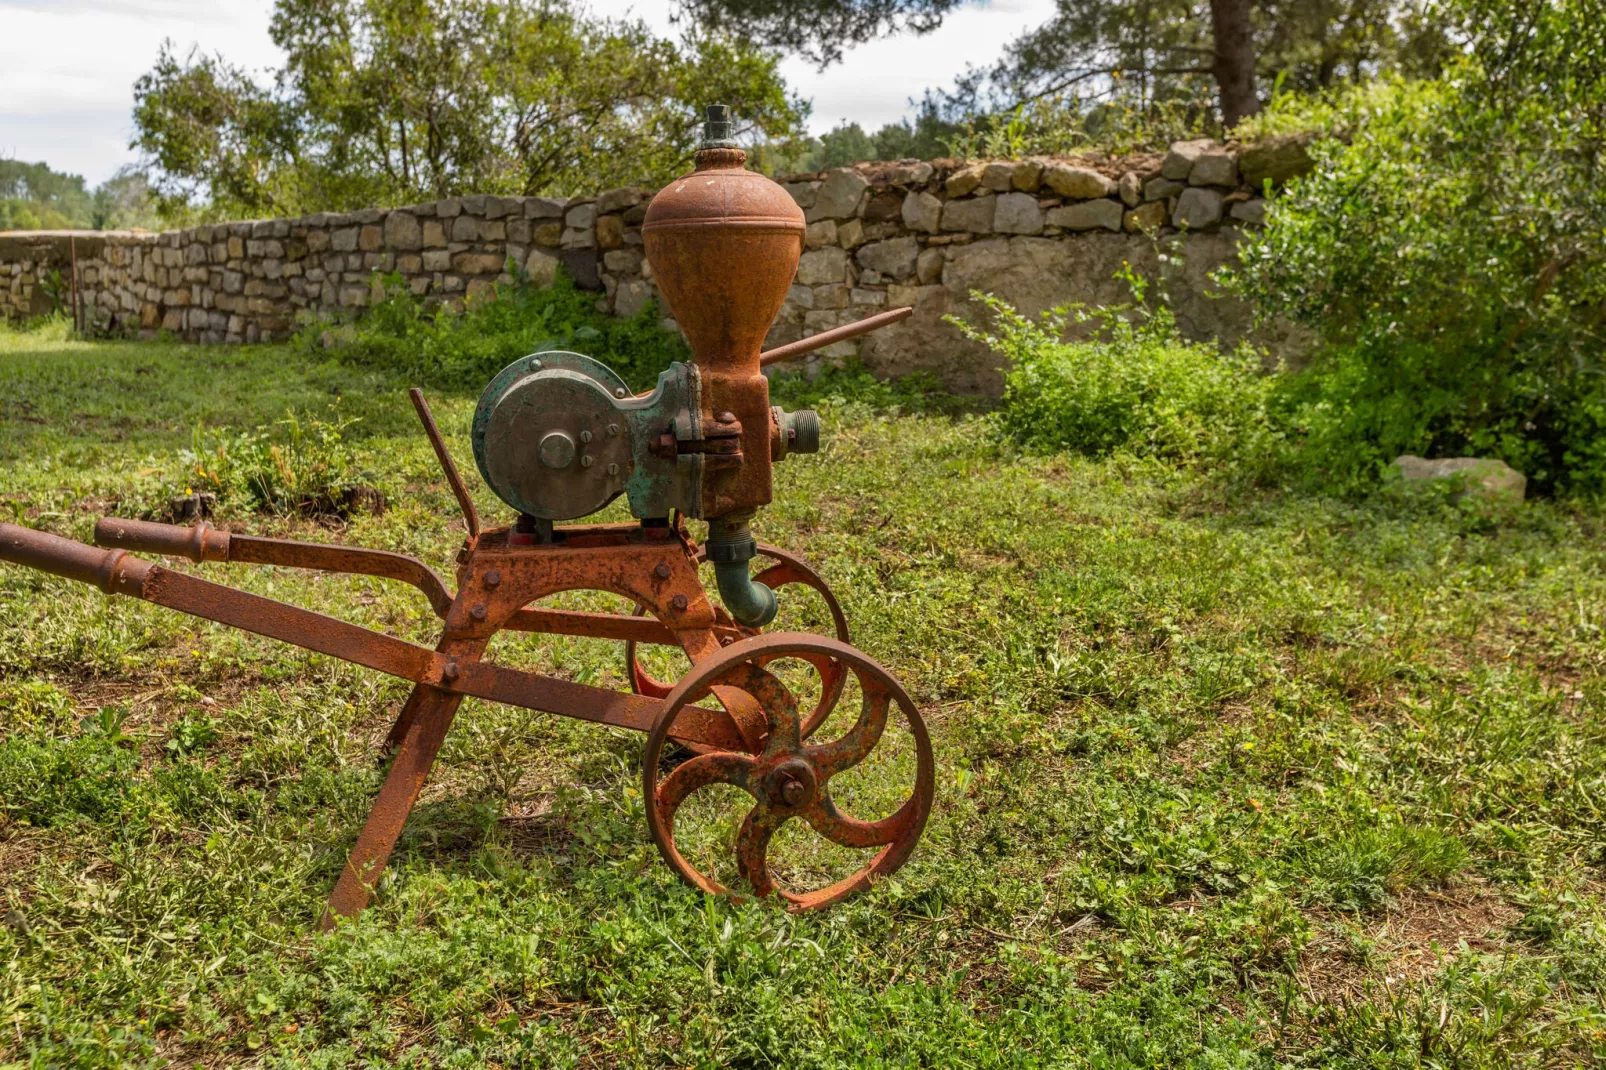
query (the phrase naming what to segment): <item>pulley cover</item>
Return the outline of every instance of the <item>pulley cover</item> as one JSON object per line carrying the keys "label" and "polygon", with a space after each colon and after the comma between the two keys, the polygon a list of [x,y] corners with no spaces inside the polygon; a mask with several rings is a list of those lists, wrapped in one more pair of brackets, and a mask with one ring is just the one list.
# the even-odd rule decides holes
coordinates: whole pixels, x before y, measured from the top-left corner
{"label": "pulley cover", "polygon": [[499,498],[521,513],[551,521],[575,519],[597,512],[623,492],[636,517],[665,517],[673,509],[697,516],[704,458],[698,454],[680,454],[674,443],[700,439],[699,374],[693,365],[676,363],[663,373],[653,393],[636,398],[613,369],[592,358],[573,352],[546,350],[515,361],[494,378],[480,397],[472,425],[472,449],[481,475]]}

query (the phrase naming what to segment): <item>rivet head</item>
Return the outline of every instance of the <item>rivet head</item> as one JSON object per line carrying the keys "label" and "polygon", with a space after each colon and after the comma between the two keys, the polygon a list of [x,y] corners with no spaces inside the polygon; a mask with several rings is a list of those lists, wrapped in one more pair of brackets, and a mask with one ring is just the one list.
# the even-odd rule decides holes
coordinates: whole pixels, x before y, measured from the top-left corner
{"label": "rivet head", "polygon": [[655,566],[654,571],[655,575],[662,579],[668,579],[672,573],[671,566],[666,562],[660,562]]}
{"label": "rivet head", "polygon": [[460,674],[460,670],[456,661],[449,661],[442,667],[442,677],[444,681],[451,682],[457,680]]}
{"label": "rivet head", "polygon": [[614,390],[614,397],[622,399],[625,397],[627,392],[625,388],[621,387]]}
{"label": "rivet head", "polygon": [[617,435],[620,430],[618,423],[611,423],[607,425],[607,433],[611,435]]}
{"label": "rivet head", "polygon": [[488,588],[494,588],[500,584],[501,580],[501,576],[499,570],[495,569],[491,569],[484,575],[483,580],[484,585]]}
{"label": "rivet head", "polygon": [[609,476],[617,476],[619,472],[619,467],[617,463],[610,463],[607,467],[606,471]]}
{"label": "rivet head", "polygon": [[532,358],[527,365],[531,371],[537,371],[541,370],[543,366],[541,360]]}
{"label": "rivet head", "polygon": [[582,430],[579,435],[581,443],[588,443],[592,441],[594,436],[590,430]]}
{"label": "rivet head", "polygon": [[672,598],[671,603],[672,608],[678,612],[685,611],[689,603],[687,597],[683,594],[677,594]]}
{"label": "rivet head", "polygon": [[470,616],[477,621],[482,621],[486,619],[488,611],[485,604],[474,604],[470,609]]}
{"label": "rivet head", "polygon": [[728,411],[722,411],[716,415],[716,421],[723,424],[728,424],[736,422],[736,418],[734,414]]}
{"label": "rivet head", "polygon": [[582,468],[589,468],[593,463],[593,457],[589,455],[582,455],[580,464]]}

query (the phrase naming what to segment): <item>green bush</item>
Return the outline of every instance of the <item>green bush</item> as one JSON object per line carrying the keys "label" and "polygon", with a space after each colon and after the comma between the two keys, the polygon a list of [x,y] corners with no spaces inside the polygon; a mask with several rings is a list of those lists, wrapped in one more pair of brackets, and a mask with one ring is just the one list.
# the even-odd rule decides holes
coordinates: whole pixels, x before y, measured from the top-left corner
{"label": "green bush", "polygon": [[180,451],[178,474],[158,488],[158,500],[146,511],[159,511],[171,496],[212,493],[220,504],[241,503],[256,511],[284,515],[344,515],[360,505],[373,503],[372,474],[362,469],[343,432],[357,421],[341,417],[338,402],[331,406],[331,420],[289,411],[273,428],[260,426],[251,431],[234,432],[225,427],[209,432],[202,424],[194,428],[190,448]]}
{"label": "green bush", "polygon": [[1506,18],[1496,0],[1465,0],[1454,7],[1470,40],[1469,53],[1436,82],[1391,82],[1314,104],[1293,97],[1276,105],[1336,135],[1313,143],[1316,170],[1273,201],[1267,227],[1244,243],[1234,286],[1264,311],[1312,326],[1321,342],[1313,367],[1290,384],[1289,413],[1306,466],[1330,485],[1364,488],[1399,454],[1496,456],[1528,475],[1530,488],[1549,493],[1606,493],[1606,384],[1601,375],[1606,303],[1606,195],[1600,146],[1606,138],[1606,24],[1585,0],[1533,6],[1531,22]]}
{"label": "green bush", "polygon": [[596,310],[597,294],[580,290],[561,270],[551,285],[537,288],[521,271],[510,284],[498,285],[490,297],[471,302],[460,312],[445,304],[433,308],[412,294],[399,274],[384,277],[385,296],[360,322],[335,329],[324,323],[304,329],[297,339],[304,348],[330,347],[345,361],[397,370],[419,382],[466,389],[478,389],[512,360],[542,349],[573,349],[606,363],[637,389],[649,388],[670,361],[689,359],[689,351],[678,333],[661,328],[656,303],[651,303],[632,318],[617,318]]}
{"label": "green bush", "polygon": [[[974,293],[994,314],[997,333],[984,332],[958,319],[952,321],[968,336],[1010,360],[999,418],[1003,431],[1029,448],[1044,450],[1065,449],[1096,456],[1120,452],[1186,461],[1244,459],[1263,450],[1274,439],[1268,406],[1275,379],[1261,374],[1259,357],[1246,347],[1231,353],[1181,338],[1168,308],[1144,306],[1144,283],[1129,272],[1125,276],[1139,298],[1137,305],[1101,308],[1062,305],[1031,321],[997,298]],[[1093,329],[1091,340],[1071,342],[1061,340],[1072,320]]]}

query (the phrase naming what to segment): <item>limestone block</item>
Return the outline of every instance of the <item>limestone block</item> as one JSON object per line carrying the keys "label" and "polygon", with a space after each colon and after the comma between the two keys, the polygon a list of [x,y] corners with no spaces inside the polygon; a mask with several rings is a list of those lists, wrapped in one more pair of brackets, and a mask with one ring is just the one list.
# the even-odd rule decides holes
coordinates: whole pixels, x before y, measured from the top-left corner
{"label": "limestone block", "polygon": [[1040,187],[1045,166],[1044,161],[1038,160],[1025,160],[1015,165],[1012,177],[1012,185],[1015,190],[1026,192],[1034,192]]}
{"label": "limestone block", "polygon": [[619,284],[614,296],[614,311],[617,316],[630,317],[639,313],[653,299],[653,285],[646,280],[634,279]]}
{"label": "limestone block", "polygon": [[594,248],[596,243],[596,237],[594,232],[590,227],[584,228],[566,227],[563,232],[559,244],[565,250]]}
{"label": "limestone block", "polygon": [[1001,194],[997,197],[993,221],[993,230],[1001,233],[1034,234],[1041,232],[1044,224],[1044,214],[1033,195],[1019,192]]}
{"label": "limestone block", "polygon": [[946,258],[944,253],[939,249],[928,248],[921,251],[916,261],[916,273],[917,279],[922,285],[937,283],[940,279],[943,266]]}
{"label": "limestone block", "polygon": [[866,226],[900,219],[903,194],[896,190],[887,189],[872,195],[864,206],[861,214]]}
{"label": "limestone block", "polygon": [[1267,201],[1261,198],[1234,203],[1231,208],[1229,214],[1232,219],[1255,225],[1265,224]]}
{"label": "limestone block", "polygon": [[811,249],[834,245],[838,244],[838,230],[836,222],[832,220],[822,220],[808,224],[805,233],[805,248]]}
{"label": "limestone block", "polygon": [[451,260],[453,270],[468,275],[496,274],[502,270],[504,260],[501,255],[490,253],[462,252],[454,255]]}
{"label": "limestone block", "polygon": [[910,191],[903,199],[900,212],[904,225],[910,229],[935,234],[939,229],[943,204],[942,200],[928,192],[920,191]]}
{"label": "limestone block", "polygon": [[790,288],[784,302],[789,305],[795,305],[805,309],[813,308],[814,294],[812,289],[804,285],[794,284]]}
{"label": "limestone block", "polygon": [[640,250],[632,248],[620,248],[604,253],[604,264],[607,270],[618,275],[634,275],[639,273],[643,262],[643,254]]}
{"label": "limestone block", "polygon": [[1223,196],[1214,190],[1198,187],[1189,187],[1180,195],[1172,217],[1173,225],[1194,230],[1201,230],[1219,224],[1223,213]]}
{"label": "limestone block", "polygon": [[526,245],[530,242],[531,224],[521,216],[515,216],[506,219],[506,237],[509,242]]}
{"label": "limestone block", "polygon": [[1166,200],[1171,197],[1180,195],[1186,187],[1184,183],[1162,177],[1150,180],[1144,187],[1144,200],[1150,202]]}
{"label": "limestone block", "polygon": [[595,202],[584,202],[570,206],[563,216],[565,226],[570,229],[590,230],[595,224],[597,211]]}
{"label": "limestone block", "polygon": [[599,215],[596,222],[596,242],[599,247],[605,249],[614,249],[623,245],[624,233],[624,225],[620,216],[615,214]]}
{"label": "limestone block", "polygon": [[381,228],[374,225],[365,225],[360,230],[358,246],[362,251],[376,251],[381,247],[383,235]]}
{"label": "limestone block", "polygon": [[1043,184],[1062,196],[1080,199],[1103,198],[1114,192],[1114,183],[1100,172],[1091,169],[1058,162],[1053,162],[1045,168],[1042,178]]}
{"label": "limestone block", "polygon": [[983,165],[975,164],[959,170],[950,175],[946,181],[944,187],[949,197],[962,197],[971,193],[980,186],[984,169]]}
{"label": "limestone block", "polygon": [[817,192],[820,186],[820,182],[798,182],[785,184],[783,187],[799,206],[805,210],[812,208],[816,201]]}
{"label": "limestone block", "polygon": [[865,227],[860,219],[852,219],[841,223],[837,229],[837,239],[838,245],[845,249],[853,249],[865,240]]}
{"label": "limestone block", "polygon": [[1234,157],[1223,151],[1204,153],[1196,160],[1188,176],[1188,181],[1191,186],[1224,187],[1230,188],[1238,185],[1238,166]]}
{"label": "limestone block", "polygon": [[422,269],[422,258],[417,254],[402,254],[397,257],[396,264],[396,270],[404,275],[415,275]]}
{"label": "limestone block", "polygon": [[919,250],[918,240],[911,236],[868,244],[859,249],[856,255],[857,262],[865,268],[898,279],[904,278],[914,273]]}
{"label": "limestone block", "polygon": [[932,177],[934,170],[932,164],[922,161],[906,161],[900,163],[889,171],[887,177],[888,184],[903,186],[924,186]]}
{"label": "limestone block", "polygon": [[804,252],[800,260],[796,276],[798,283],[809,286],[844,282],[849,255],[840,247],[827,247]]}
{"label": "limestone block", "polygon": [[886,305],[887,297],[885,290],[874,290],[855,288],[850,293],[851,304],[855,306],[875,306]]}
{"label": "limestone block", "polygon": [[1122,223],[1123,229],[1129,233],[1154,233],[1165,225],[1168,213],[1165,201],[1153,201],[1125,213]]}
{"label": "limestone block", "polygon": [[550,248],[560,246],[563,230],[561,223],[556,222],[542,223],[533,229],[532,237],[535,243]]}
{"label": "limestone block", "polygon": [[1124,205],[1129,208],[1134,208],[1142,201],[1142,186],[1141,177],[1136,171],[1128,171],[1123,174],[1117,183],[1117,194]]}
{"label": "limestone block", "polygon": [[1173,143],[1162,164],[1161,171],[1163,177],[1176,181],[1186,181],[1196,161],[1202,156],[1208,153],[1221,151],[1221,147],[1213,139],[1198,139]]}
{"label": "limestone block", "polygon": [[449,237],[452,242],[472,242],[479,239],[479,221],[471,215],[461,214],[453,219],[450,226]]}
{"label": "limestone block", "polygon": [[814,205],[806,211],[806,219],[810,222],[822,219],[848,219],[856,215],[869,185],[868,181],[851,168],[842,168],[829,171],[816,193]]}
{"label": "limestone block", "polygon": [[335,251],[348,252],[356,250],[358,245],[358,229],[354,227],[346,227],[334,231],[331,236],[331,246]]}
{"label": "limestone block", "polygon": [[491,280],[475,278],[468,281],[466,291],[466,299],[470,302],[477,302],[489,299],[494,295],[494,284]]}
{"label": "limestone block", "polygon": [[993,162],[983,165],[980,185],[998,192],[1009,191],[1013,185],[1013,177],[1016,165],[1012,162]]}
{"label": "limestone block", "polygon": [[1120,202],[1107,198],[1080,201],[1052,209],[1047,213],[1047,223],[1072,231],[1087,231],[1101,228],[1119,232],[1122,226],[1122,208]]}
{"label": "limestone block", "polygon": [[[320,253],[330,249],[330,236],[327,231],[319,230],[309,230],[306,239],[307,247],[310,252]],[[237,259],[243,256],[243,242],[238,238],[230,238],[228,243],[231,259]]]}
{"label": "limestone block", "polygon": [[1397,458],[1391,465],[1398,468],[1403,479],[1410,482],[1452,480],[1459,481],[1460,487],[1453,497],[1458,498],[1468,494],[1494,503],[1517,504],[1524,500],[1526,487],[1526,477],[1500,460],[1468,457],[1427,459],[1406,453]]}
{"label": "limestone block", "polygon": [[558,258],[540,249],[535,249],[530,252],[525,262],[525,271],[535,287],[544,287],[551,284],[555,277],[559,262]]}
{"label": "limestone block", "polygon": [[498,242],[505,241],[507,233],[505,220],[501,219],[483,221],[479,225],[479,237],[482,242]]}
{"label": "limestone block", "polygon": [[995,198],[951,200],[944,205],[941,220],[941,229],[945,231],[957,231],[973,233],[991,233]]}
{"label": "limestone block", "polygon": [[384,244],[390,248],[398,250],[417,250],[423,246],[422,228],[418,219],[409,213],[397,210],[393,210],[387,214],[384,226]]}
{"label": "limestone block", "polygon": [[812,299],[809,307],[813,309],[830,310],[846,308],[850,300],[851,288],[844,284],[839,283],[815,287],[812,292]]}
{"label": "limestone block", "polygon": [[627,187],[602,192],[597,199],[597,211],[602,214],[619,213],[640,203],[648,197],[648,191],[637,187]]}
{"label": "limestone block", "polygon": [[536,197],[524,199],[524,213],[526,218],[534,220],[541,219],[562,219],[566,202],[562,200]]}

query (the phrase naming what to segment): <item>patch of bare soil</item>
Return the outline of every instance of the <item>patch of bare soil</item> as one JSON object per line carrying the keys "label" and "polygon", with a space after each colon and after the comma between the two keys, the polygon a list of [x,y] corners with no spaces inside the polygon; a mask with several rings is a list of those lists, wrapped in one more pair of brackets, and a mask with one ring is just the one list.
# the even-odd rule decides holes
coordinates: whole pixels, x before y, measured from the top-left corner
{"label": "patch of bare soil", "polygon": [[1316,933],[1302,954],[1296,978],[1311,998],[1323,1003],[1360,997],[1367,985],[1413,983],[1435,974],[1457,951],[1463,941],[1473,951],[1499,951],[1505,944],[1499,933],[1519,918],[1522,912],[1481,883],[1466,883],[1438,891],[1408,891],[1387,911],[1354,922],[1322,911],[1309,912]]}

